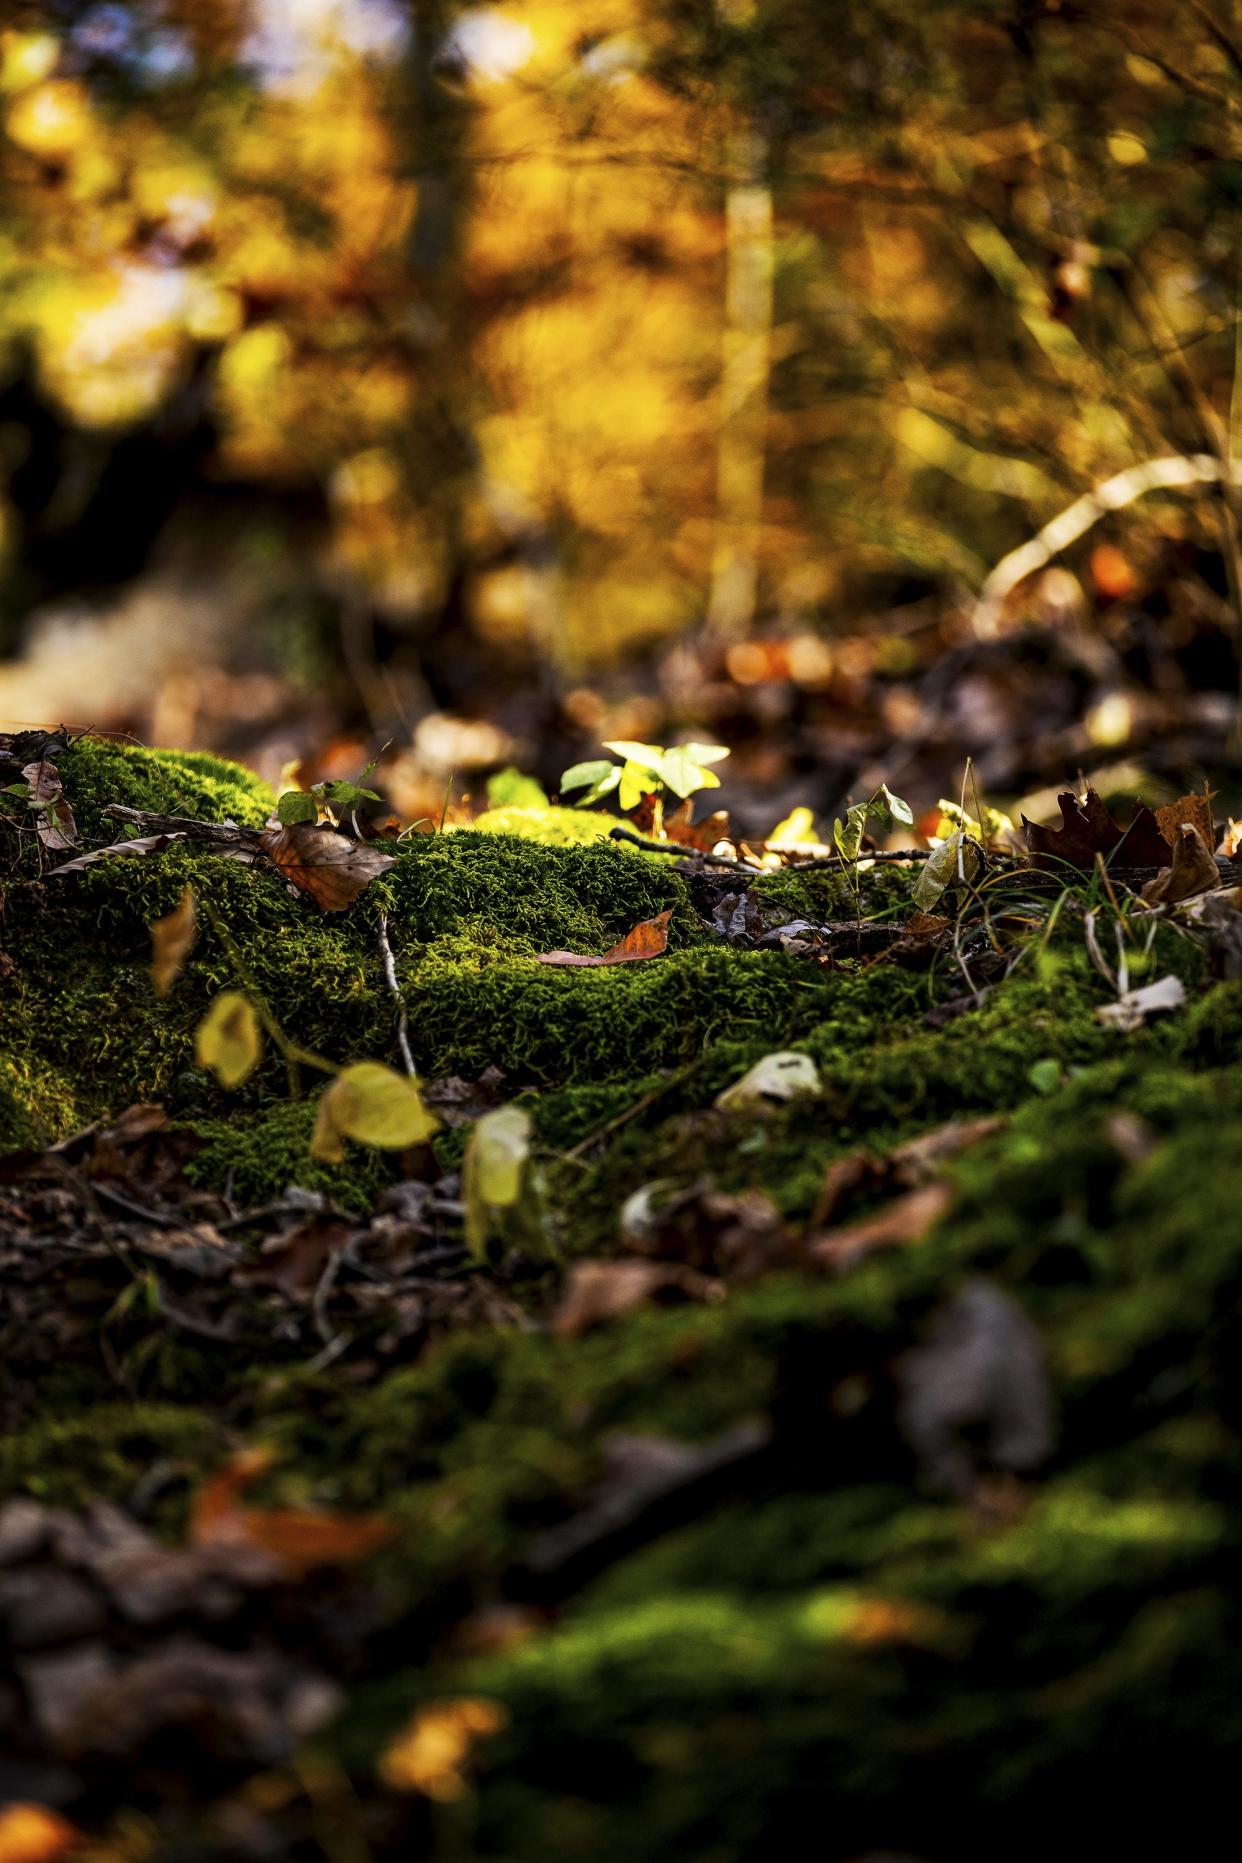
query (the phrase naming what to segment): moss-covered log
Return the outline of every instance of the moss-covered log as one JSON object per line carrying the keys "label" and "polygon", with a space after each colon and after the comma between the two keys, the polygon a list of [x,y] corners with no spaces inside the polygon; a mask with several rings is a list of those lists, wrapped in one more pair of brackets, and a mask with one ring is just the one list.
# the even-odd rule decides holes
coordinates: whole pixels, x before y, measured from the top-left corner
{"label": "moss-covered log", "polygon": [[[149,927],[191,885],[227,928],[251,982],[291,1039],[338,1062],[394,1057],[397,1009],[384,980],[377,925],[385,912],[416,1061],[427,1080],[497,1068],[535,1116],[541,1223],[551,1258],[616,1253],[623,1199],[653,1181],[767,1195],[796,1234],[813,1215],[830,1165],[863,1146],[878,1154],[960,1115],[1006,1112],[1007,1125],[949,1166],[956,1202],[927,1238],[834,1275],[808,1268],[760,1276],[715,1305],[650,1308],[574,1338],[546,1330],[555,1272],[515,1283],[533,1330],[468,1333],[362,1389],[348,1369],[256,1366],[197,1345],[198,1370],[150,1356],[128,1391],[51,1381],[39,1415],[0,1452],[2,1490],[69,1500],[129,1496],[151,1462],[216,1460],[244,1426],[282,1451],[272,1491],[388,1512],[401,1531],[376,1564],[382,1626],[333,1739],[375,1815],[364,1819],[375,1854],[563,1862],[669,1858],[717,1863],[804,1848],[807,1817],[826,1858],[902,1848],[924,1858],[1043,1855],[1084,1791],[1107,1810],[1115,1843],[1141,1832],[1160,1778],[1180,1768],[1200,1809],[1217,1801],[1239,1735],[1238,1600],[1229,1575],[1242,1521],[1236,1434],[1241,1419],[1242,985],[1206,983],[1200,948],[1165,927],[1131,974],[1177,971],[1192,990],[1186,1010],[1123,1038],[1092,1015],[1108,995],[1071,911],[1011,944],[1012,968],[975,1008],[929,1025],[928,1012],[963,990],[953,959],[925,970],[727,948],[705,928],[671,863],[596,839],[550,846],[512,831],[415,837],[347,913],[323,916],[267,873],[181,844],[51,879],[31,838],[9,830],[0,937],[0,1151],[40,1145],[150,1098],[205,1141],[190,1169],[247,1204],[301,1182],[361,1211],[402,1161],[352,1147],[343,1168],[309,1160],[314,1098],[294,1099],[277,1056],[230,1096],[194,1063],[193,1032],[214,992],[239,985],[235,958],[206,921],[189,966],[164,1000],[149,982]],[[930,1486],[900,1419],[901,1366],[958,1288],[981,1281],[1012,1296],[1043,1337],[1059,1416],[1049,1466],[993,1519]],[[665,1531],[620,1542],[595,1574],[549,1604],[530,1575],[541,1535],[597,1500],[617,1433],[702,1442],[759,1417],[767,1446]],[[251,776],[214,761],[79,743],[59,765],[81,829],[108,839],[107,802],[260,824],[272,799]],[[413,1711],[462,1694],[500,1704],[499,1729],[475,1754],[472,1789],[440,1806],[375,1785],[377,1758]],[[778,1108],[726,1114],[714,1099],[762,1053],[792,1046],[816,1061],[821,1091]],[[672,912],[669,955],[611,969],[549,969],[540,950],[602,951],[641,919]],[[846,916],[854,895],[831,873],[760,880],[755,893],[772,918]],[[525,1633],[481,1655],[445,1635],[451,1623],[510,1595]],[[900,909],[909,880],[893,872],[866,880],[871,910]],[[443,1169],[456,1165],[464,1133],[437,1139]]]}

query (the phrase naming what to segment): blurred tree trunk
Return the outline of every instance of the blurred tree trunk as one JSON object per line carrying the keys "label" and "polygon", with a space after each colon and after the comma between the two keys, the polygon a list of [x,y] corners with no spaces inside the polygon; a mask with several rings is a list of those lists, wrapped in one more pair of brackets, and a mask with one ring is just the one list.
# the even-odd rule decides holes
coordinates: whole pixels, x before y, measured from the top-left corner
{"label": "blurred tree trunk", "polygon": [[[708,629],[721,637],[738,638],[750,631],[755,620],[763,497],[773,302],[773,214],[767,139],[740,109],[727,141],[725,318],[717,463],[716,532],[707,615]],[[750,0],[721,0],[721,15],[728,21],[747,19],[753,10]]]}

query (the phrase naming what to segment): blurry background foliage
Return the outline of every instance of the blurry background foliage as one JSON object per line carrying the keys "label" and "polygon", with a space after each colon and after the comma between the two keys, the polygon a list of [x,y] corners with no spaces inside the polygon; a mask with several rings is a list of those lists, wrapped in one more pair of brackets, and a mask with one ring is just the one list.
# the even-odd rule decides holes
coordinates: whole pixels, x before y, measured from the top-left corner
{"label": "blurry background foliage", "polygon": [[[928,597],[961,609],[995,562],[1095,482],[1153,455],[1241,452],[1236,376],[1242,32],[1226,0],[549,0],[478,6],[450,0],[9,0],[0,32],[0,646],[0,715],[130,725],[164,740],[237,742],[225,721],[302,715],[334,681],[378,733],[504,679],[570,692],[605,668],[699,626],[733,641],[776,627],[804,642],[865,626],[869,612]],[[1136,535],[1223,551],[1219,497],[1155,497],[1130,518]]]}

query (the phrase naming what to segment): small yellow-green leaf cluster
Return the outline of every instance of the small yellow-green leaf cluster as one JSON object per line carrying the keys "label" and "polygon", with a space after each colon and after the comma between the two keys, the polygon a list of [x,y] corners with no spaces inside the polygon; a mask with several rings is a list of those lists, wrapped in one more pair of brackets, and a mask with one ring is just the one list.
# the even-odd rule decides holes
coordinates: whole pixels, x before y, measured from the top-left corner
{"label": "small yellow-green leaf cluster", "polygon": [[346,1068],[332,1081],[320,1099],[311,1149],[312,1155],[328,1163],[344,1161],[343,1138],[348,1138],[382,1149],[401,1150],[428,1140],[437,1128],[437,1121],[425,1106],[415,1081],[378,1062],[358,1062]]}
{"label": "small yellow-green leaf cluster", "polygon": [[514,1206],[520,1198],[530,1148],[531,1120],[529,1113],[516,1106],[505,1106],[483,1115],[475,1125],[466,1149],[463,1167],[466,1244],[475,1255],[482,1255],[493,1216]]}
{"label": "small yellow-green leaf cluster", "polygon": [[200,1065],[209,1069],[222,1087],[231,1090],[243,1084],[262,1058],[262,1039],[257,1012],[252,1002],[238,991],[223,991],[215,997],[196,1034],[196,1056]]}

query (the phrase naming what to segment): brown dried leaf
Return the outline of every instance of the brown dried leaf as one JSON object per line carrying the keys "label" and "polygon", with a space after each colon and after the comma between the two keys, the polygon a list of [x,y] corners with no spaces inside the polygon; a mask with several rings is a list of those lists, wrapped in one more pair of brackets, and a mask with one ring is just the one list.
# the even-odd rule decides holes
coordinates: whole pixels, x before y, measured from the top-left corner
{"label": "brown dried leaf", "polygon": [[265,1242],[258,1262],[248,1265],[239,1272],[238,1279],[254,1285],[271,1286],[290,1296],[310,1291],[316,1286],[330,1258],[346,1245],[355,1231],[352,1225],[340,1219],[314,1215],[284,1233]]}
{"label": "brown dried leaf", "polygon": [[616,945],[603,955],[586,955],[560,950],[539,954],[538,961],[555,966],[595,967],[645,959],[661,955],[666,951],[671,908],[651,920],[639,923]]}
{"label": "brown dried leaf", "polygon": [[151,970],[155,992],[161,997],[167,995],[183,967],[195,940],[197,930],[195,894],[192,887],[186,885],[174,911],[150,925],[153,952]]}
{"label": "brown dried leaf", "polygon": [[716,811],[697,824],[693,822],[693,802],[688,797],[673,813],[665,818],[664,829],[667,840],[704,852],[711,852],[719,841],[731,839],[728,813],[724,811]]}
{"label": "brown dried leaf", "polygon": [[1081,800],[1069,791],[1057,796],[1063,823],[1058,831],[1032,823],[1023,815],[1022,823],[1034,864],[1056,866],[1067,864],[1086,870],[1094,866],[1097,855],[1107,856],[1120,847],[1122,862],[1128,866],[1160,866],[1166,861],[1169,843],[1165,840],[1155,815],[1144,805],[1139,803],[1130,826],[1123,830],[1114,820],[1096,791],[1089,786]]}
{"label": "brown dried leaf", "polygon": [[1213,889],[1220,884],[1220,873],[1214,857],[1199,830],[1191,821],[1185,821],[1176,831],[1171,865],[1162,868],[1157,876],[1142,888],[1142,898],[1149,904],[1175,904],[1194,895]]}
{"label": "brown dried leaf", "polygon": [[847,1268],[860,1258],[879,1249],[921,1243],[947,1211],[953,1199],[952,1187],[944,1182],[934,1182],[910,1191],[871,1216],[808,1241],[805,1256],[814,1265],[836,1270]]}
{"label": "brown dried leaf", "polygon": [[53,762],[44,759],[27,765],[21,772],[23,779],[30,785],[32,803],[38,805],[35,814],[35,829],[40,841],[52,851],[63,851],[79,845],[78,833],[71,808],[63,793],[60,775]]}
{"label": "brown dried leaf", "polygon": [[1200,793],[1185,796],[1173,803],[1165,805],[1155,811],[1155,817],[1163,837],[1170,846],[1176,847],[1179,828],[1189,822],[1197,829],[1206,847],[1211,851],[1217,843],[1210,793]]}
{"label": "brown dried leaf", "polygon": [[336,832],[304,821],[279,830],[266,831],[258,837],[261,846],[288,884],[305,893],[324,911],[343,911],[356,900],[373,879],[393,866],[394,857]]}
{"label": "brown dried leaf", "polygon": [[553,1330],[565,1336],[576,1336],[595,1326],[619,1319],[639,1308],[667,1299],[702,1300],[717,1296],[719,1284],[692,1269],[677,1264],[637,1259],[581,1261],[572,1266],[560,1301],[552,1316]]}
{"label": "brown dried leaf", "polygon": [[179,832],[164,832],[117,842],[82,855],[51,870],[48,877],[55,877],[83,870],[98,861],[110,856],[128,855],[141,856],[151,853],[162,851],[174,842],[187,837]]}
{"label": "brown dried leaf", "polygon": [[271,1466],[274,1457],[264,1447],[244,1451],[204,1484],[193,1505],[188,1533],[193,1546],[232,1546],[257,1549],[269,1555],[284,1576],[296,1581],[317,1568],[356,1563],[390,1541],[396,1527],[379,1515],[352,1515],[290,1506],[258,1508],[245,1506],[242,1499],[245,1489]]}

